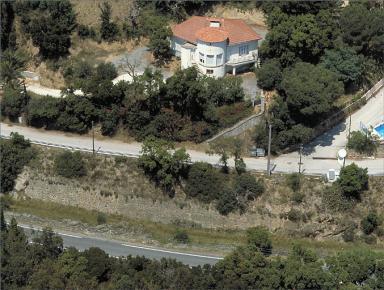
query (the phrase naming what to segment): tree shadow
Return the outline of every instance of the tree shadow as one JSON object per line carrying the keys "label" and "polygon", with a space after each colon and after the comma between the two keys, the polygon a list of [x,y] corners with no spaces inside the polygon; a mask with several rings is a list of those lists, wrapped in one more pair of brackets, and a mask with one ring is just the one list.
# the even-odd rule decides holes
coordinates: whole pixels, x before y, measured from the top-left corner
{"label": "tree shadow", "polygon": [[332,142],[335,138],[335,136],[339,135],[344,131],[346,130],[346,123],[342,122],[340,123],[316,138],[308,144],[303,148],[303,155],[309,155],[315,152],[315,147],[318,146],[324,147],[331,146]]}

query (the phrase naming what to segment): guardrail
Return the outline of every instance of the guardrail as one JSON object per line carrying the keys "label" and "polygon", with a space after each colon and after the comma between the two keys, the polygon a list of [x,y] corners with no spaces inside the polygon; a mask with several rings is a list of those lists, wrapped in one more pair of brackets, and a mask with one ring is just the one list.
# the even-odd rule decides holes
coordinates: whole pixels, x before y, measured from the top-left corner
{"label": "guardrail", "polygon": [[[88,153],[93,153],[93,150],[88,148],[66,145],[59,144],[41,141],[33,140],[34,139],[29,139],[30,143],[37,145],[48,147],[64,149],[75,151],[87,152]],[[99,150],[95,150],[95,154],[114,156],[121,156],[135,158],[139,158],[140,154],[132,153],[125,153],[110,151]],[[10,136],[0,135],[1,140],[2,139],[10,139]]]}

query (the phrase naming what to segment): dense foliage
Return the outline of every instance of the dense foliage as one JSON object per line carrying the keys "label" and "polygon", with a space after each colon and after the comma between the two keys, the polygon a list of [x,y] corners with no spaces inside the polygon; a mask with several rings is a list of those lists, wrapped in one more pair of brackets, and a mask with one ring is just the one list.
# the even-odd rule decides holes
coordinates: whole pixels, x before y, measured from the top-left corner
{"label": "dense foliage", "polygon": [[[256,72],[259,86],[268,90],[276,90],[277,96],[274,97],[269,109],[269,116],[273,129],[272,135],[273,151],[277,152],[282,149],[295,147],[312,139],[318,131],[311,130],[336,110],[335,101],[345,92],[354,92],[365,86],[370,86],[382,77],[384,56],[384,27],[383,16],[384,10],[380,4],[367,1],[354,1],[345,7],[341,7],[341,1],[305,1],[283,1],[277,2],[257,1],[256,6],[261,8],[266,14],[269,31],[260,48],[261,66]],[[266,148],[267,124],[263,123],[257,127],[255,141],[260,146]]]}
{"label": "dense foliage", "polygon": [[33,239],[33,243],[29,243],[26,235],[13,218],[7,227],[1,211],[1,254],[2,258],[1,287],[5,289],[195,289],[361,289],[382,289],[384,285],[384,268],[382,254],[373,251],[363,250],[341,251],[335,255],[320,259],[315,253],[300,246],[294,246],[286,258],[278,257],[270,258],[263,255],[273,252],[269,233],[261,227],[248,230],[248,244],[238,248],[214,266],[207,265],[195,267],[191,267],[170,259],[152,260],[142,257],[129,257],[119,258],[111,257],[99,248],[90,248],[82,252],[72,248],[64,249],[62,239],[46,228]]}
{"label": "dense foliage", "polygon": [[354,162],[350,165],[346,166],[341,169],[339,178],[337,182],[341,189],[343,194],[348,197],[359,199],[362,192],[368,189],[368,172],[367,168],[362,168],[358,167]]}
{"label": "dense foliage", "polygon": [[361,154],[365,154],[372,155],[376,152],[377,148],[377,143],[376,141],[370,133],[366,133],[366,134],[360,131],[352,131],[350,135],[349,140],[348,138],[347,148],[355,151]]}
{"label": "dense foliage", "polygon": [[0,139],[0,154],[1,162],[0,160],[1,184],[1,193],[6,193],[10,191],[14,188],[15,181],[17,177],[21,172],[23,168],[34,156],[35,152],[31,146],[29,140],[25,140],[23,136],[22,136],[17,133],[11,133],[11,138],[8,140],[4,139]]}
{"label": "dense foliage", "polygon": [[76,15],[69,0],[52,1],[41,0],[37,1],[16,1],[16,12],[21,18],[21,24],[23,31],[31,36],[34,45],[39,47],[41,55],[46,58],[51,58],[55,59],[68,54],[71,43],[71,34],[76,27]]}

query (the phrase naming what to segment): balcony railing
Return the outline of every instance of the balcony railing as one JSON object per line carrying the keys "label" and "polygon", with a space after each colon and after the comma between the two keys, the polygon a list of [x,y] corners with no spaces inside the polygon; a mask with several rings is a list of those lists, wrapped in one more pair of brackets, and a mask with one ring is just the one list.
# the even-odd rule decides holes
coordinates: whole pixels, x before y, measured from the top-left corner
{"label": "balcony railing", "polygon": [[256,61],[257,59],[257,54],[250,54],[246,55],[232,58],[226,63],[228,64],[237,64],[249,62]]}

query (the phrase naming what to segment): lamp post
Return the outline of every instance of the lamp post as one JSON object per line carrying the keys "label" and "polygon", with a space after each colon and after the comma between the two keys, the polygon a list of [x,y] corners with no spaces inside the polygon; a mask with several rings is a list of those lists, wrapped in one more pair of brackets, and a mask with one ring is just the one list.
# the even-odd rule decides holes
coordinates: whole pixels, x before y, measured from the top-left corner
{"label": "lamp post", "polygon": [[273,125],[269,124],[269,131],[268,148],[268,154],[267,169],[267,173],[270,177],[271,173],[271,166],[270,161],[271,145],[271,132],[272,126]]}

